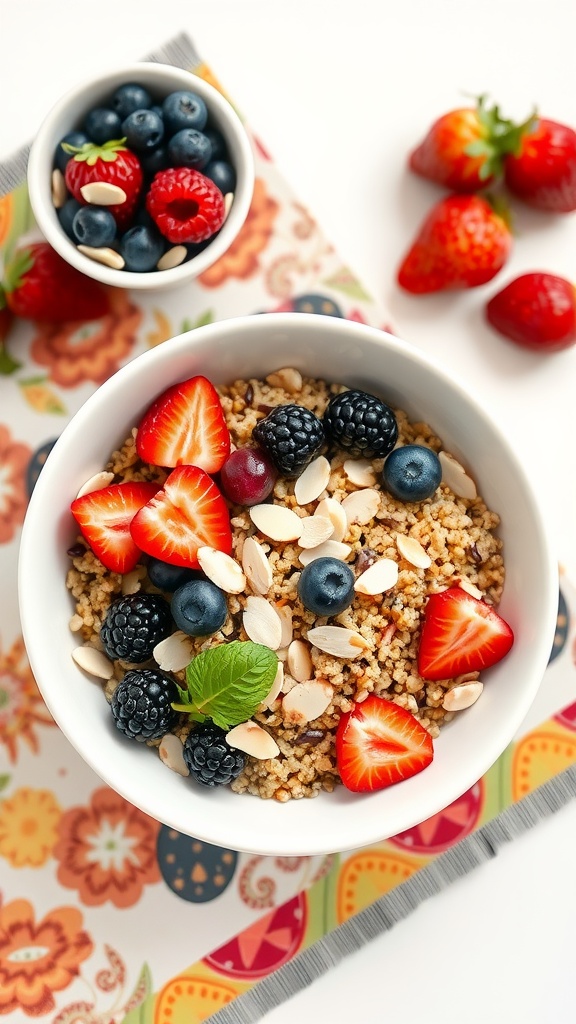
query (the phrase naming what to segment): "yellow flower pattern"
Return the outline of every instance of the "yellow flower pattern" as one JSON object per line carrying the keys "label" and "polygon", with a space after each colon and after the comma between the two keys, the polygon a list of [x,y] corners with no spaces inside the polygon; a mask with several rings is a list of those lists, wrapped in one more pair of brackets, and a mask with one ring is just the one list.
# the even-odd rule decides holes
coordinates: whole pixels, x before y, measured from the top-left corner
{"label": "yellow flower pattern", "polygon": [[58,828],[62,811],[52,792],[48,790],[24,787],[17,790],[12,796],[0,802],[0,856],[5,858],[15,867],[41,867],[51,855],[58,836]]}

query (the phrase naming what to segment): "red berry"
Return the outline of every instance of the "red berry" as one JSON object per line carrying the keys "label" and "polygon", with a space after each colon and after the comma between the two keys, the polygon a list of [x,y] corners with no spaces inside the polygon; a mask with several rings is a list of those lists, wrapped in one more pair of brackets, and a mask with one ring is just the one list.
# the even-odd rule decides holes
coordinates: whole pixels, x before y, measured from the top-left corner
{"label": "red berry", "polygon": [[268,456],[259,449],[249,448],[241,448],[232,452],[227,458],[220,471],[220,479],[223,492],[230,501],[245,506],[251,506],[263,502],[272,492],[277,475],[277,471]]}
{"label": "red berry", "polygon": [[576,289],[570,281],[559,276],[541,272],[532,272],[517,277],[489,300],[485,310],[488,322],[501,334],[521,346],[543,353],[550,353],[576,345]]}
{"label": "red berry", "polygon": [[14,315],[19,317],[56,323],[97,319],[110,313],[110,300],[108,292],[102,285],[89,279],[67,263],[47,242],[40,241],[16,250],[5,269],[4,286],[5,302]]}
{"label": "red berry", "polygon": [[67,147],[73,154],[66,165],[65,179],[68,190],[77,201],[83,204],[87,202],[81,191],[84,186],[96,182],[105,182],[119,187],[124,191],[126,198],[123,203],[112,205],[108,207],[120,227],[125,228],[130,222],[134,214],[140,195],[143,179],[143,174],[139,158],[123,144],[123,140],[112,140],[100,146],[90,143],[79,148]]}
{"label": "red berry", "polygon": [[213,182],[200,172],[191,168],[180,167],[158,172],[153,180],[146,198],[146,208],[162,235],[174,244],[191,243],[197,244],[208,239],[217,232],[224,222],[225,214],[224,198],[221,192]]}

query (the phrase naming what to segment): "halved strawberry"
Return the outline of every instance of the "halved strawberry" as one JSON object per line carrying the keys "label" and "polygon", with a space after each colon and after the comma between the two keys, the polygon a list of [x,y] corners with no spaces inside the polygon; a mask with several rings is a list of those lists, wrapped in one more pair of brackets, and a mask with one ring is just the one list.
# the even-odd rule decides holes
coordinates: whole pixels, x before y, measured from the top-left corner
{"label": "halved strawberry", "polygon": [[513,630],[486,602],[475,598],[459,587],[452,587],[441,593],[430,595],[426,606],[418,656],[418,671],[423,678],[431,680],[448,679],[469,671],[479,671],[497,663],[510,651],[514,640]]}
{"label": "halved strawberry", "polygon": [[137,511],[150,500],[159,488],[157,484],[145,482],[125,482],[111,485],[83,495],[73,500],[70,507],[84,537],[93,552],[106,568],[120,574],[126,573],[133,569],[139,560],[141,553],[130,533],[130,524]]}
{"label": "halved strawberry", "polygon": [[169,388],[154,401],[145,414],[138,428],[136,442],[137,452],[142,460],[157,466],[174,467],[181,465],[195,465],[209,473],[215,473],[220,469],[230,451],[230,437],[218,395],[212,383],[204,376],[196,376]]}
{"label": "halved strawberry", "polygon": [[205,471],[196,466],[178,466],[167,478],[164,485],[136,515],[131,524],[132,537],[137,546],[150,555],[167,563],[185,567],[198,568],[197,550],[202,546],[208,546],[229,554],[232,550],[232,537],[229,512],[225,500],[215,484]]}
{"label": "halved strawberry", "polygon": [[388,700],[370,694],[366,700],[355,705],[352,710],[340,718],[336,735],[336,751],[337,765],[343,784],[352,792],[369,792],[382,789],[417,774],[432,762],[434,754],[431,736],[409,711]]}

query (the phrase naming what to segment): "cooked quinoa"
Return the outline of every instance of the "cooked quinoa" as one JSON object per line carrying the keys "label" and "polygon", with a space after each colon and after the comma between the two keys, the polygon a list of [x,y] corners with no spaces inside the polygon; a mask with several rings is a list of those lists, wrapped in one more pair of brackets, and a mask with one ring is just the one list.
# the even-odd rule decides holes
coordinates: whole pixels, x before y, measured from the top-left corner
{"label": "cooked quinoa", "polygon": [[[443,697],[456,680],[424,681],[416,669],[421,618],[428,595],[454,585],[476,588],[490,605],[498,606],[504,582],[502,544],[495,532],[500,520],[479,495],[471,500],[456,496],[443,482],[430,500],[406,504],[396,500],[378,486],[383,459],[372,460],[374,482],[360,486],[352,482],[343,465],[349,457],[343,452],[327,453],[332,471],[326,489],[317,500],[300,508],[294,495],[295,480],[278,478],[272,500],[289,507],[302,517],[312,515],[321,498],[329,496],[341,503],[347,495],[366,486],[379,489],[378,509],[369,523],[350,525],[343,541],[352,549],[346,560],[358,577],[377,556],[393,559],[399,565],[398,582],[389,592],[374,596],[355,595],[351,607],[328,621],[303,608],[296,591],[302,567],[298,542],[276,543],[257,531],[245,507],[230,505],[235,558],[240,562],[245,538],[254,535],[266,552],[272,571],[272,585],[265,597],[291,622],[290,638],[304,641],[312,660],[314,677],[333,688],[332,701],[322,716],[304,725],[290,724],[281,697],[255,715],[254,720],[273,736],[281,752],[274,759],[260,760],[248,756],[244,771],[232,784],[233,791],[286,802],[291,798],[312,797],[339,784],[334,742],[339,716],[372,693],[388,698],[411,712],[435,739],[443,723],[455,716],[442,708]],[[239,380],[218,390],[233,445],[249,446],[254,425],[277,405],[297,402],[321,417],[331,396],[347,389],[285,370],[264,380]],[[109,604],[121,593],[139,588],[147,592],[158,592],[148,579],[144,560],[126,579],[105,569],[80,537],[70,551],[71,565],[66,582],[76,604],[70,626],[83,642],[100,648],[99,632]],[[319,650],[307,641],[307,630],[328,623],[356,630],[367,643],[362,655],[349,663]],[[116,480],[164,480],[166,472],[141,463],[135,450],[135,431],[111,457],[107,467]],[[194,653],[233,639],[248,640],[241,619],[248,595],[255,593],[248,582],[244,593],[228,596],[228,617],[220,632],[208,638],[191,638]],[[403,410],[395,409],[399,431],[398,444],[420,444],[441,452],[443,444],[426,423],[410,422]],[[417,540],[432,561],[428,569],[418,568],[401,555],[396,541],[401,534]],[[117,661],[113,678],[102,686],[108,701],[129,665]],[[276,653],[285,663],[283,694],[295,684],[286,667],[287,644]],[[184,740],[192,725],[185,715],[173,731]],[[184,685],[185,672],[174,673],[180,685]]]}

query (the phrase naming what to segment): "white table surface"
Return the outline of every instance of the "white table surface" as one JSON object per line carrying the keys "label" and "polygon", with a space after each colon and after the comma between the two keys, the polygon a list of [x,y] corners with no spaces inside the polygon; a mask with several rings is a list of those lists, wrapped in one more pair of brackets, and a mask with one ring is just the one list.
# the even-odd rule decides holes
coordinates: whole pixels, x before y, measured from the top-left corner
{"label": "white table surface", "polygon": [[[438,115],[467,101],[465,94],[491,93],[510,116],[524,117],[535,103],[544,115],[576,125],[575,69],[576,4],[571,0],[347,0],[96,0],[86,5],[73,0],[0,0],[0,81],[3,99],[0,126],[0,160],[31,138],[42,116],[65,89],[94,72],[138,58],[185,29],[326,233],[369,290],[386,306],[400,335],[451,364],[504,423],[544,496],[560,559],[576,581],[576,474],[571,448],[576,434],[576,348],[545,359],[526,353],[493,334],[483,322],[483,302],[504,283],[525,270],[540,269],[576,278],[576,214],[555,217],[517,209],[515,253],[495,283],[467,292],[416,298],[406,295],[395,284],[395,270],[422,217],[442,191],[406,172],[406,155]],[[565,1024],[576,1021],[576,988],[573,939],[576,914],[576,808],[572,805],[499,853],[497,858],[426,904],[400,924],[266,1017],[267,1024],[314,1021],[415,1024],[481,1024]]]}

